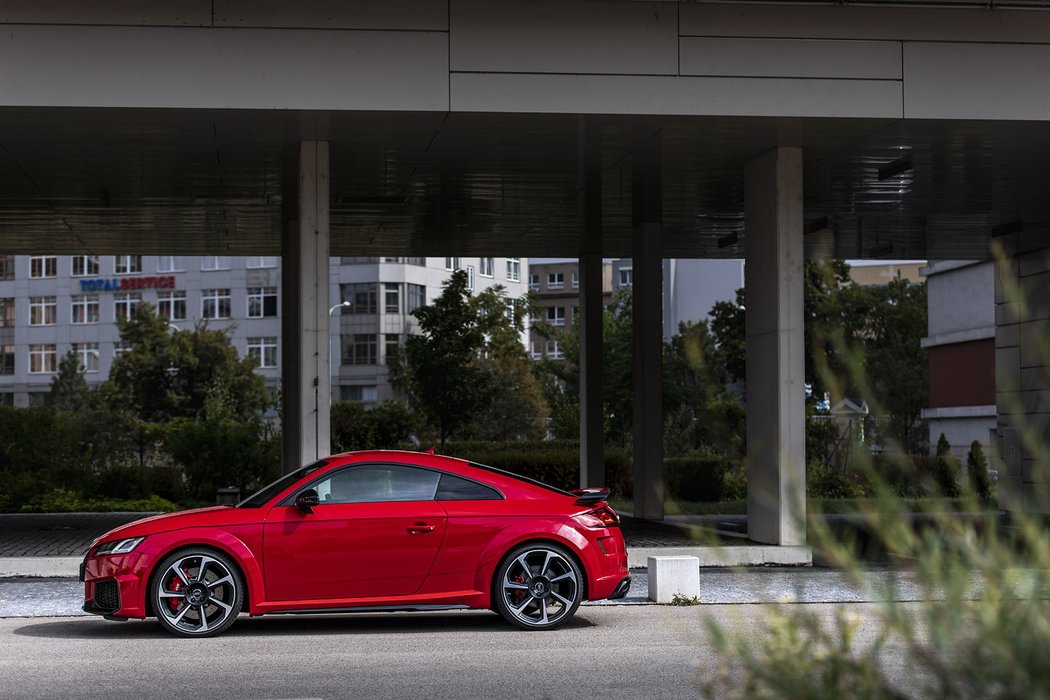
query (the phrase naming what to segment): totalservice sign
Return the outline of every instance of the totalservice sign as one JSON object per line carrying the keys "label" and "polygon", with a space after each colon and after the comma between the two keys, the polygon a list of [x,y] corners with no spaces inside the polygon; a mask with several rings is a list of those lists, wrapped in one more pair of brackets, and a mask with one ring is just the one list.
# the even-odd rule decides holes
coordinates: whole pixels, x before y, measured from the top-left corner
{"label": "totalservice sign", "polygon": [[144,276],[142,277],[135,277],[104,279],[90,279],[80,280],[80,291],[85,292],[97,292],[124,291],[148,289],[171,289],[175,287],[175,276]]}

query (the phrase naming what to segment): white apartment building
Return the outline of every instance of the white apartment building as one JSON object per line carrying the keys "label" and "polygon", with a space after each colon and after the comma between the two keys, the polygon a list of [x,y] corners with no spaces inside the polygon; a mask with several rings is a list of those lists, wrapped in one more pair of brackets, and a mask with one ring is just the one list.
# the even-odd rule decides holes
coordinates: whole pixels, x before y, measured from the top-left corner
{"label": "white apartment building", "polygon": [[[132,315],[140,303],[152,303],[174,330],[191,330],[197,323],[227,331],[238,352],[258,358],[258,371],[272,387],[280,384],[280,295],[281,278],[280,257],[200,257],[127,255],[123,256],[0,256],[0,404],[26,406],[42,403],[61,358],[71,350],[78,354],[89,385],[105,381],[114,358],[127,349],[121,344],[116,319]],[[393,397],[385,361],[396,343],[399,347],[418,327],[411,311],[434,300],[452,269],[465,269],[476,292],[499,283],[513,299],[527,292],[528,262],[517,258],[331,258],[331,299],[353,304],[333,311],[330,333],[333,355],[333,398],[371,403]]]}

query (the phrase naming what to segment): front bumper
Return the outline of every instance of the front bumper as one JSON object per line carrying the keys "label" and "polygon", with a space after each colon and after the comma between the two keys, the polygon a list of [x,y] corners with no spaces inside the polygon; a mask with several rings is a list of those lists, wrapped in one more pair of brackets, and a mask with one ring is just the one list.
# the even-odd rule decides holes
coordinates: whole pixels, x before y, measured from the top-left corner
{"label": "front bumper", "polygon": [[93,557],[89,554],[81,565],[81,579],[84,584],[84,601],[82,609],[88,613],[118,618],[142,618],[146,617],[144,590],[152,557],[145,552],[134,551],[125,555],[108,555]]}

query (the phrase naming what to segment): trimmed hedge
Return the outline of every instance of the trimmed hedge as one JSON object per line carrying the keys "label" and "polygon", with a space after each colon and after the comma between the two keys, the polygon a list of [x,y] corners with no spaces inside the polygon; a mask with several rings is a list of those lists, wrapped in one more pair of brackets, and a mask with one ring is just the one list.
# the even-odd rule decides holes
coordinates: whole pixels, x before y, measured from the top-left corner
{"label": "trimmed hedge", "polygon": [[707,457],[687,457],[671,458],[664,461],[666,482],[669,495],[676,500],[715,502],[726,499],[726,476],[734,463],[728,459],[720,456],[711,456]]}

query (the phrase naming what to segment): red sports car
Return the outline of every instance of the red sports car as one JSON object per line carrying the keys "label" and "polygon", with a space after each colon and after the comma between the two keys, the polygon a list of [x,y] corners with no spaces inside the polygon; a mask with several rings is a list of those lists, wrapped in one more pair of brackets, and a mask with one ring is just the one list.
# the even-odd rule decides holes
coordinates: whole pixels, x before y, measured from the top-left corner
{"label": "red sports car", "polygon": [[93,541],[80,571],[85,587],[85,611],[118,620],[156,616],[164,628],[179,636],[211,636],[227,630],[243,610],[253,616],[269,613],[316,613],[393,610],[493,609],[522,629],[552,629],[570,620],[582,601],[624,597],[630,585],[626,550],[617,515],[605,501],[607,490],[565,491],[491,467],[427,453],[372,451],[337,455],[290,473],[234,506],[212,507],[150,517],[113,530]]}

